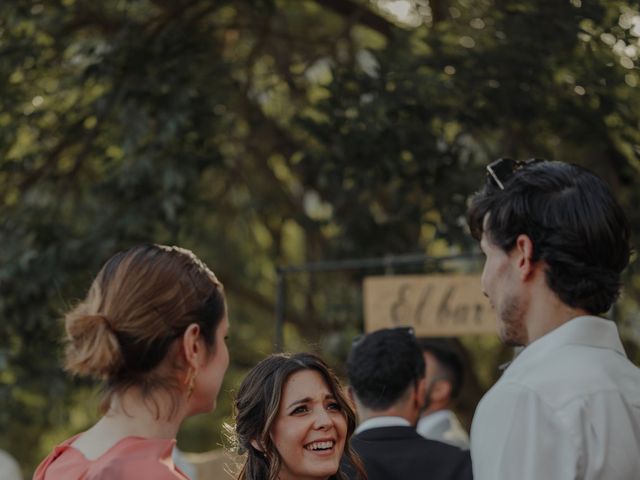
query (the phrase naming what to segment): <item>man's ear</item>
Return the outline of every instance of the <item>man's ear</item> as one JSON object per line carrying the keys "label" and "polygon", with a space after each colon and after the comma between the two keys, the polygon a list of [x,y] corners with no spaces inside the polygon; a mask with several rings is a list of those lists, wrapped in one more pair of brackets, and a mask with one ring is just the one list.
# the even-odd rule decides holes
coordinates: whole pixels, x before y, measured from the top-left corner
{"label": "man's ear", "polygon": [[199,325],[195,323],[191,323],[186,329],[182,336],[182,350],[188,366],[196,370],[200,367],[199,361],[200,363],[202,360],[202,356],[207,352],[203,352],[204,346],[200,340],[200,335],[201,331]]}
{"label": "man's ear", "polygon": [[516,254],[517,267],[519,271],[521,280],[527,280],[532,274],[534,270],[534,263],[532,259],[534,251],[534,246],[530,237],[524,234],[520,234],[517,238],[514,250],[515,256]]}
{"label": "man's ear", "polygon": [[431,388],[430,396],[431,398],[431,402],[434,403],[439,402],[448,403],[451,396],[452,390],[452,386],[450,382],[444,379],[439,379],[434,382]]}
{"label": "man's ear", "polygon": [[418,410],[422,410],[425,404],[426,400],[427,382],[426,377],[423,377],[419,379],[414,390],[415,394],[414,402]]}

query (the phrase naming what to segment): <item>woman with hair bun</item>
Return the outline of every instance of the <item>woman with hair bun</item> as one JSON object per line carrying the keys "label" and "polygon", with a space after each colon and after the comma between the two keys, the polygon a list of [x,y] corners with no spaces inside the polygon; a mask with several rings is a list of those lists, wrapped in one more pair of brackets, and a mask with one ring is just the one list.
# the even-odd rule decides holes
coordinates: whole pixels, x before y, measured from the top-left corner
{"label": "woman with hair bun", "polygon": [[189,479],[172,463],[172,454],[178,429],[185,417],[213,410],[229,361],[229,355],[225,341],[229,326],[223,286],[212,272],[190,251],[176,247],[146,245],[135,247],[115,255],[104,265],[93,282],[86,298],[65,316],[66,340],[65,367],[70,373],[103,380],[102,418],[88,430],[63,442],[39,465],[34,480],[114,479],[159,480]]}

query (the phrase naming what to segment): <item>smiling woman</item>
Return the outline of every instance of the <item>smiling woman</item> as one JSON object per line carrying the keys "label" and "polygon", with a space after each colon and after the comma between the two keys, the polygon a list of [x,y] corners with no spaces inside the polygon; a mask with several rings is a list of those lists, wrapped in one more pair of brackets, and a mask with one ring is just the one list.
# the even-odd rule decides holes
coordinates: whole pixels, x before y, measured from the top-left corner
{"label": "smiling woman", "polygon": [[236,415],[235,436],[241,450],[246,452],[246,459],[238,478],[242,480],[325,480],[330,479],[341,480],[347,478],[340,465],[352,465],[356,478],[367,479],[361,463],[348,444],[356,424],[354,411],[347,401],[336,377],[321,359],[312,354],[301,353],[293,355],[278,354],[269,356],[253,368],[241,384],[235,401]]}

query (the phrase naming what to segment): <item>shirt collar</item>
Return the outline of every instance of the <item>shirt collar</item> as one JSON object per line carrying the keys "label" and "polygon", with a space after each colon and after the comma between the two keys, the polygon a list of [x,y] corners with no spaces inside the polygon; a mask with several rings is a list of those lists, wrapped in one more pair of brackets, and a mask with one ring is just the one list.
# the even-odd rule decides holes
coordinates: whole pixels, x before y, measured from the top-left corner
{"label": "shirt collar", "polygon": [[381,416],[367,419],[358,426],[354,433],[357,434],[370,429],[376,428],[396,426],[411,426],[410,422],[404,418],[396,416]]}
{"label": "shirt collar", "polygon": [[540,356],[565,345],[579,345],[613,350],[620,355],[627,357],[620,340],[617,327],[613,321],[593,316],[579,316],[570,320],[536,340],[523,349],[510,364],[509,369],[535,356]]}
{"label": "shirt collar", "polygon": [[427,430],[431,428],[440,422],[448,419],[450,415],[451,411],[446,409],[444,410],[439,410],[424,416],[419,420],[418,425],[418,429],[427,429]]}

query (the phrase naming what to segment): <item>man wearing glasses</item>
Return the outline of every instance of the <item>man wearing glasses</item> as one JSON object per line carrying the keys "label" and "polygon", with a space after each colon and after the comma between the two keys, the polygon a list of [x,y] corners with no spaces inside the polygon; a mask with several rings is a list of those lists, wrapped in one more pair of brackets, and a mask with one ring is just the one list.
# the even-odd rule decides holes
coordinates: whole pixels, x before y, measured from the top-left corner
{"label": "man wearing glasses", "polygon": [[471,447],[474,475],[477,480],[590,479],[640,479],[640,370],[627,359],[615,323],[599,316],[609,310],[619,294],[621,273],[630,261],[629,228],[623,212],[602,180],[583,168],[560,162],[533,160],[523,162],[501,159],[487,167],[487,184],[473,199],[468,214],[469,226],[486,257],[481,286],[496,312],[499,336],[506,345],[525,347],[482,400],[476,411],[471,431]]}
{"label": "man wearing glasses", "polygon": [[362,459],[368,476],[368,480],[409,480],[414,479],[447,480],[470,480],[472,476],[469,452],[447,444],[421,437],[415,429],[425,398],[425,365],[423,355],[412,330],[408,328],[395,328],[375,331],[354,342],[347,361],[347,375],[349,383],[349,394],[356,407],[360,423],[352,439],[352,446]]}

